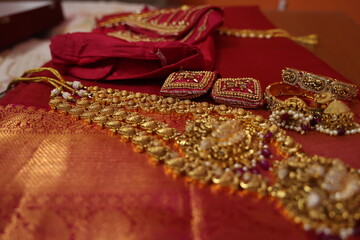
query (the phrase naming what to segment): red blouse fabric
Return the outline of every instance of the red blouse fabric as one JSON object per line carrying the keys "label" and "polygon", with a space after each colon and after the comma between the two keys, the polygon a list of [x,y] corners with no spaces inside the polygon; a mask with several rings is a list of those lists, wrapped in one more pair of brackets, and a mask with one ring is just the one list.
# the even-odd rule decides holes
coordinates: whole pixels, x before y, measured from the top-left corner
{"label": "red blouse fabric", "polygon": [[[181,31],[170,34],[164,34],[163,32],[151,31],[145,28],[130,26],[132,25],[122,24],[107,28],[99,26],[91,33],[75,33],[55,36],[52,40],[51,44],[52,64],[63,73],[82,79],[95,80],[99,79],[106,80],[139,79],[160,78],[173,72],[180,69],[197,70],[212,70],[215,62],[214,53],[214,46],[212,34],[222,23],[223,18],[221,9],[214,7],[203,7],[190,13],[189,24]],[[180,22],[181,19],[187,17],[185,10],[175,14],[171,13],[159,13],[156,17],[160,19],[160,23],[171,17],[171,19],[180,18],[175,22]],[[153,39],[144,41],[127,41],[107,34],[115,32],[127,33],[145,39]],[[100,22],[123,16],[124,15],[111,15],[103,18]],[[190,8],[188,11],[196,8]]]}

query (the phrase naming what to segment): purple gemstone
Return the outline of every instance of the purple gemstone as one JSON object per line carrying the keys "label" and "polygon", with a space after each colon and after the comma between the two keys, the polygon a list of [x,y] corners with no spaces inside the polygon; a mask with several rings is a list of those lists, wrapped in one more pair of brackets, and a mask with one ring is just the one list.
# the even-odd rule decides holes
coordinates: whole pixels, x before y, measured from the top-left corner
{"label": "purple gemstone", "polygon": [[261,155],[265,157],[265,158],[269,158],[271,156],[271,152],[269,148],[263,148],[261,151]]}
{"label": "purple gemstone", "polygon": [[240,175],[241,175],[245,172],[244,171],[242,168],[238,168],[235,170],[235,174],[236,173]]}
{"label": "purple gemstone", "polygon": [[316,116],[318,117],[314,117],[314,118],[310,120],[310,125],[313,127],[319,123],[321,119],[319,118],[321,117]]}
{"label": "purple gemstone", "polygon": [[281,115],[280,118],[282,121],[288,121],[290,119],[290,115],[287,113],[285,113]]}
{"label": "purple gemstone", "polygon": [[270,166],[270,163],[265,159],[264,159],[259,162],[259,166],[264,170],[269,170]]}
{"label": "purple gemstone", "polygon": [[271,131],[267,131],[265,135],[264,134],[265,139],[269,140],[273,137],[273,133]]}
{"label": "purple gemstone", "polygon": [[256,167],[254,167],[250,169],[250,172],[253,174],[260,174],[260,172],[258,168]]}
{"label": "purple gemstone", "polygon": [[337,133],[339,137],[340,136],[344,135],[346,131],[345,130],[345,129],[341,127],[337,129]]}
{"label": "purple gemstone", "polygon": [[304,132],[307,132],[310,128],[311,127],[307,124],[303,124],[302,123],[301,128]]}

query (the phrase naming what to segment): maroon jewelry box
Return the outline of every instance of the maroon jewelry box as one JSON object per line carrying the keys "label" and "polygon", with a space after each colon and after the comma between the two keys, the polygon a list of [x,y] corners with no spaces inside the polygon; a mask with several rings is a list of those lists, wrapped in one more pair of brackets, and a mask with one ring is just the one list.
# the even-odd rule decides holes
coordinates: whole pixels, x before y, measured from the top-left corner
{"label": "maroon jewelry box", "polygon": [[34,35],[42,32],[61,22],[63,19],[63,15],[60,0],[56,0],[54,1],[0,1],[0,49],[7,47],[18,42]]}

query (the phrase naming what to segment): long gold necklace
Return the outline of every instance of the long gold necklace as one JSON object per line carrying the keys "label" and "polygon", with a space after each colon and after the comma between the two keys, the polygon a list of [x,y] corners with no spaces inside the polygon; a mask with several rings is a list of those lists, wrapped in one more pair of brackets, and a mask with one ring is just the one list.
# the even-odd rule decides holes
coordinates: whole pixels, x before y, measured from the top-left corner
{"label": "long gold necklace", "polygon": [[[164,165],[167,171],[184,176],[194,181],[218,186],[231,192],[254,193],[260,196],[276,199],[282,207],[284,214],[307,230],[311,230],[328,235],[338,235],[343,238],[352,234],[360,219],[360,175],[359,171],[346,165],[338,159],[327,158],[315,155],[310,156],[303,152],[300,144],[296,142],[281,129],[259,115],[255,115],[243,109],[222,105],[215,105],[204,102],[196,102],[142,93],[95,86],[85,87],[79,82],[66,82],[54,68],[40,68],[28,71],[20,78],[13,80],[9,87],[20,81],[45,82],[54,86],[49,104],[53,110],[89,124],[94,124],[109,131],[109,133],[132,143],[136,151],[144,152],[155,162]],[[34,72],[50,71],[55,77],[28,77]],[[177,118],[178,126],[172,126],[160,119]]]}

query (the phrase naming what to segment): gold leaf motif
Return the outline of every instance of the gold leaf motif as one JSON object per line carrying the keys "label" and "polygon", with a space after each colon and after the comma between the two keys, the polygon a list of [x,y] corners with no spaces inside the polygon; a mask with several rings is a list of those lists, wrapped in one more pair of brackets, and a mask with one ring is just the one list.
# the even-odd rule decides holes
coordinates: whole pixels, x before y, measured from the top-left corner
{"label": "gold leaf motif", "polygon": [[59,109],[63,111],[67,111],[71,109],[71,105],[67,103],[61,103],[56,107]]}
{"label": "gold leaf motif", "polygon": [[98,103],[94,103],[90,105],[89,104],[88,109],[90,111],[100,111],[101,109],[101,105]]}
{"label": "gold leaf motif", "polygon": [[106,116],[100,115],[101,116],[97,116],[93,118],[93,121],[97,123],[105,123],[107,121],[107,117]]}
{"label": "gold leaf motif", "polygon": [[169,138],[173,136],[175,132],[176,131],[172,128],[163,128],[159,129],[155,132],[160,136],[165,138]]}
{"label": "gold leaf motif", "polygon": [[185,166],[185,162],[184,158],[178,157],[179,158],[175,158],[167,160],[166,163],[168,166],[178,169],[183,168]]}
{"label": "gold leaf motif", "polygon": [[62,98],[53,98],[55,99],[51,99],[49,102],[49,105],[52,106],[57,106],[64,101],[63,100]]}
{"label": "gold leaf motif", "polygon": [[127,116],[127,112],[126,111],[122,109],[117,109],[119,110],[115,110],[113,113],[113,117],[116,117],[117,119],[121,118],[122,119],[126,117]]}
{"label": "gold leaf motif", "polygon": [[118,132],[126,137],[130,137],[136,134],[136,132],[134,128],[130,126],[123,126],[119,128]]}
{"label": "gold leaf motif", "polygon": [[112,114],[114,110],[113,107],[107,106],[108,107],[104,107],[100,112],[103,114],[107,114],[106,115]]}
{"label": "gold leaf motif", "polygon": [[151,130],[151,131],[156,129],[158,126],[158,124],[154,121],[148,121],[146,122],[145,122],[140,125],[143,129],[150,130]]}
{"label": "gold leaf motif", "polygon": [[76,101],[76,104],[81,107],[85,107],[89,105],[90,103],[90,101],[86,99],[80,99]]}
{"label": "gold leaf motif", "polygon": [[152,138],[150,136],[146,136],[146,135],[144,136],[137,136],[133,137],[132,141],[136,144],[143,146],[147,145],[151,142]]}
{"label": "gold leaf motif", "polygon": [[143,119],[144,118],[138,115],[128,115],[125,119],[126,122],[132,124],[136,124],[140,123]]}
{"label": "gold leaf motif", "polygon": [[207,168],[204,166],[199,166],[193,170],[189,172],[189,176],[194,177],[192,178],[199,179],[205,177],[207,174]]}
{"label": "gold leaf motif", "polygon": [[167,150],[165,147],[161,146],[156,146],[154,147],[149,147],[147,150],[148,153],[153,156],[158,157],[162,157],[166,154]]}
{"label": "gold leaf motif", "polygon": [[115,129],[113,128],[117,128],[121,126],[121,122],[117,120],[113,120],[106,122],[106,123],[105,125],[110,128]]}
{"label": "gold leaf motif", "polygon": [[85,113],[81,114],[81,117],[82,119],[91,120],[94,118],[95,118],[96,114],[93,112],[83,112]]}
{"label": "gold leaf motif", "polygon": [[82,108],[73,108],[68,112],[71,114],[75,116],[77,116],[81,115],[84,111],[84,109]]}

